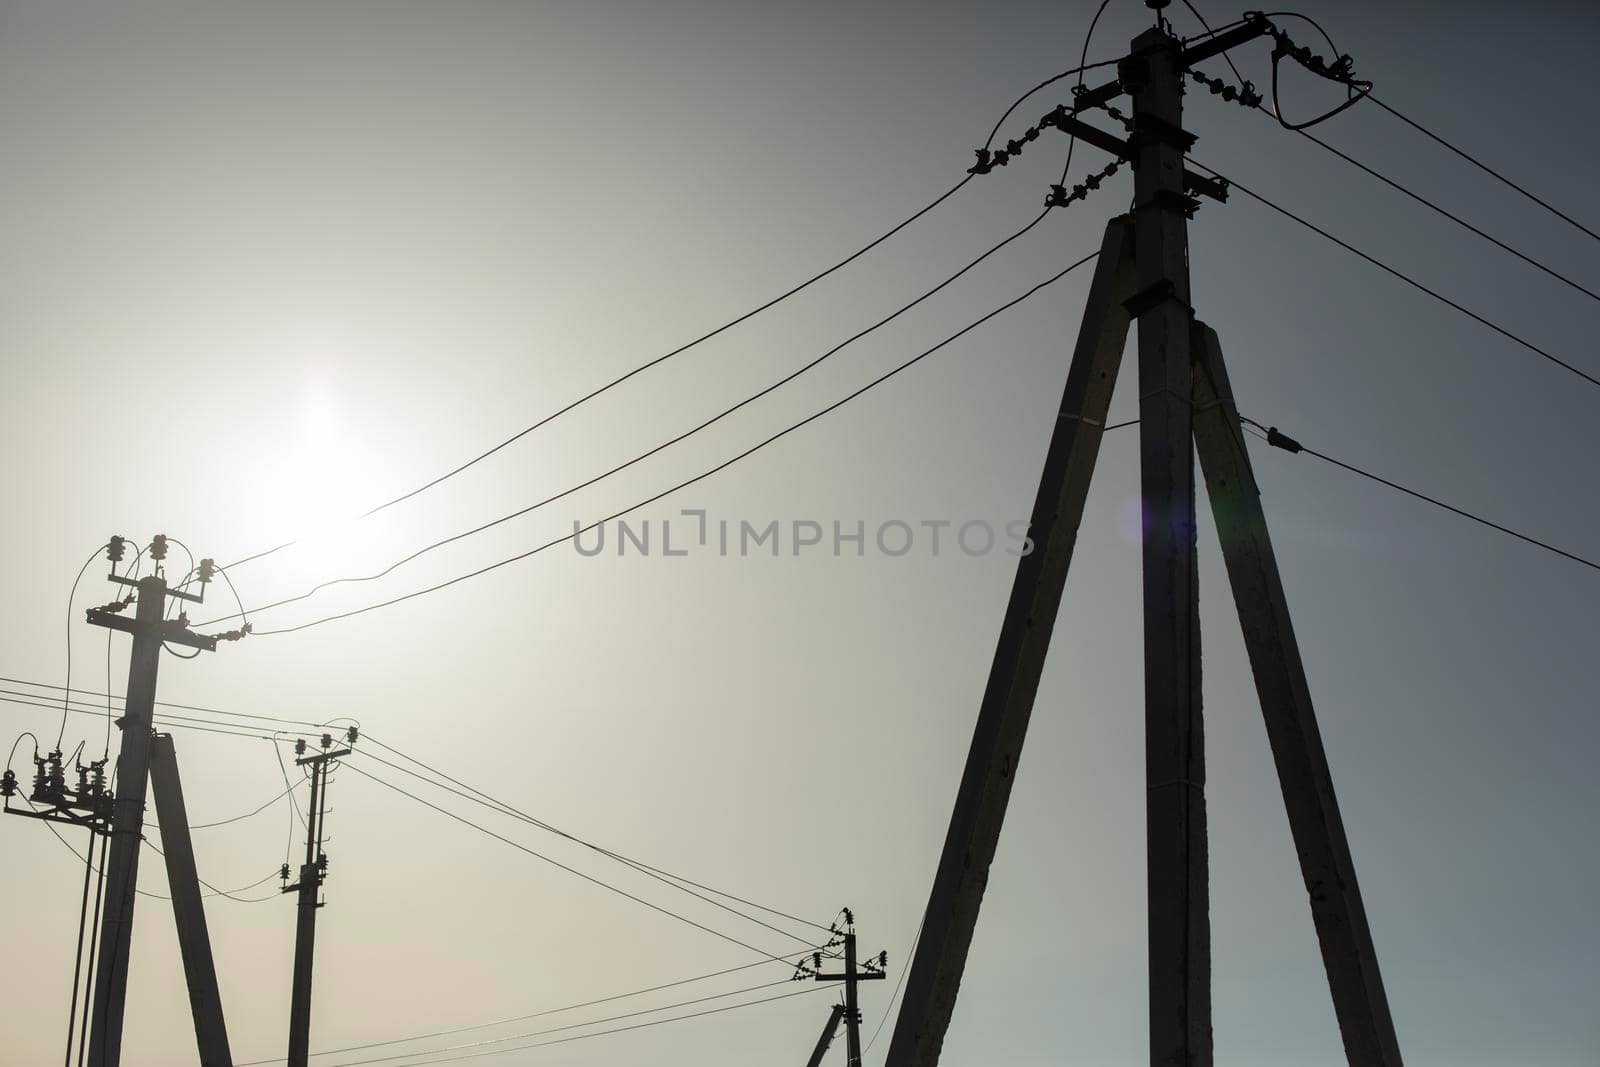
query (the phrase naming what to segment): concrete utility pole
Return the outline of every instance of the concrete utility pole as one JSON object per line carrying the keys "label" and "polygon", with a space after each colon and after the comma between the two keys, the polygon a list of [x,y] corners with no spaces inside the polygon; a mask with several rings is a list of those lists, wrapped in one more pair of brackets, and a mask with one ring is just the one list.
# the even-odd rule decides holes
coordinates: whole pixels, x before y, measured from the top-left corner
{"label": "concrete utility pole", "polygon": [[[1401,1059],[1345,834],[1220,351],[1213,333],[1196,323],[1190,301],[1186,222],[1204,197],[1224,202],[1227,183],[1185,171],[1183,159],[1194,138],[1182,128],[1182,78],[1195,64],[1266,34],[1277,38],[1277,50],[1336,80],[1349,74],[1348,56],[1329,64],[1292,44],[1260,13],[1186,48],[1158,15],[1158,26],[1136,38],[1114,81],[1074,95],[1072,115],[1056,120],[1058,128],[1135,166],[1133,212],[1108,222],[1030,521],[1035,551],[1020,560],[887,1059],[889,1067],[930,1067],[938,1062],[1001,829],[1071,558],[1130,320],[1138,320],[1141,458],[1150,1050],[1152,1067],[1211,1067],[1212,1053],[1204,744],[1200,684],[1194,459],[1199,451],[1346,1050],[1353,1066],[1399,1067]],[[1075,117],[1127,93],[1133,100],[1132,135],[1126,142]],[[1145,0],[1159,12],[1168,0]]]}
{"label": "concrete utility pole", "polygon": [[[89,1048],[90,1067],[119,1067],[138,866],[150,765],[153,714],[160,655],[165,642],[203,650],[215,650],[217,639],[190,632],[186,618],[165,619],[168,597],[199,603],[202,597],[168,587],[159,567],[166,553],[166,538],[158,536],[148,550],[157,572],[139,580],[112,575],[110,580],[136,589],[136,616],[132,621],[117,614],[118,604],[87,611],[89,623],[133,634],[124,715],[118,720],[121,736],[106,885]],[[200,1051],[207,1067],[214,1061],[207,1058],[204,1045]]]}
{"label": "concrete utility pole", "polygon": [[1159,26],[1133,40],[1133,57],[1119,66],[1119,78],[1133,100],[1135,294],[1124,304],[1138,321],[1141,468],[1146,772],[1149,1022],[1151,1063],[1207,1067],[1212,1063],[1207,846],[1196,544],[1190,307],[1184,155],[1195,139],[1182,129],[1182,72],[1179,43]]}
{"label": "concrete utility pole", "polygon": [[[297,765],[311,767],[311,782],[305,863],[301,866],[299,882],[284,886],[283,893],[298,893],[297,923],[287,1060],[289,1067],[306,1067],[308,1061],[316,913],[321,906],[319,890],[325,879],[327,860],[322,848],[328,770],[332,761],[351,753],[350,749],[331,750],[332,736],[323,734],[321,753],[304,757],[305,741],[297,742]],[[356,735],[353,728],[347,736],[353,742]],[[285,864],[282,877],[287,881],[288,868]]]}
{"label": "concrete utility pole", "polygon": [[847,1067],[860,1067],[862,1053],[860,1041],[861,1012],[859,1008],[858,985],[860,981],[881,980],[886,977],[887,953],[881,953],[862,964],[858,962],[856,934],[851,909],[844,908],[844,929],[832,928],[844,950],[844,971],[839,973],[825,973],[821,971],[821,954],[814,956],[814,967],[808,970],[802,965],[798,970],[800,976],[808,974],[817,981],[835,981],[844,983],[844,1005],[835,1007],[835,1015],[824,1031],[811,1062],[818,1062],[830,1043],[840,1017],[846,1026]]}

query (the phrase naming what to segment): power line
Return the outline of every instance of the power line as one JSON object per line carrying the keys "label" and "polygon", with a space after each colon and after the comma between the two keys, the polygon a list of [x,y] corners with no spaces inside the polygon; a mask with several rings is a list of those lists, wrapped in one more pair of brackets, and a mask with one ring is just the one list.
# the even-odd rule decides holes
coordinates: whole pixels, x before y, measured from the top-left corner
{"label": "power line", "polygon": [[[650,866],[587,841],[481,794],[477,796],[443,785],[406,768],[362,751],[361,756],[422,781],[434,787],[503,815],[507,815],[580,845],[704,902],[811,948],[816,946],[809,940],[679,884],[700,885]],[[828,928],[802,919],[793,920],[829,933]],[[746,903],[741,898],[702,886],[710,892]],[[773,909],[761,908],[766,911],[781,914]]]}
{"label": "power line", "polygon": [[304,623],[272,630],[257,631],[257,637],[292,633],[388,607],[430,594],[531,557],[550,548],[567,542],[606,523],[634,512],[671,494],[714,475],[824,416],[952,343],[974,329],[1052,284],[1097,256],[1098,251],[1082,258],[936,344],[817,412],[764,439],[720,464],[595,522],[529,550],[436,584],[387,600],[327,616]]}
{"label": "power line", "polygon": [[[267,875],[248,885],[232,890],[221,890],[202,879],[198,880],[213,892],[205,896],[220,896],[242,903],[254,903],[277,898],[277,893],[269,897],[244,899],[233,895],[246,892],[277,876],[279,872],[275,870]],[[50,832],[77,860],[87,863],[92,862],[89,856],[78,853],[75,847],[60,834],[49,819],[41,819]],[[136,889],[137,894],[150,898],[171,901],[170,896],[141,889]],[[164,855],[160,849],[141,835],[141,841],[144,846],[152,848],[159,855]],[[31,801],[25,794],[18,793],[31,810],[36,811]],[[103,874],[102,868],[95,867],[96,874]]]}
{"label": "power line", "polygon": [[638,867],[726,898],[778,917],[831,934],[834,928],[738,896],[661,869],[601,847],[535,818],[509,804],[449,775],[445,772],[391,746],[369,734],[365,737],[371,743],[386,750],[471,793],[506,813],[607,855]]}
{"label": "power line", "polygon": [[1368,94],[1368,99],[1374,104],[1456,155],[1592,238],[1600,241],[1600,234],[1581,223],[1571,216],[1494,169],[1423,125],[1405,115],[1375,96]]}
{"label": "power line", "polygon": [[[248,723],[221,721],[200,717],[163,713],[161,717],[153,720],[154,725],[171,726],[180,726],[184,724],[204,724],[213,728],[213,732],[232,731],[238,736],[265,738],[267,734],[253,731],[269,730],[293,736],[316,737],[317,733],[312,731],[275,729]],[[103,713],[97,706],[91,710],[81,707],[89,702],[73,698],[67,710],[71,713],[100,717]],[[0,693],[40,701],[47,699],[43,695],[8,689],[0,687]],[[55,707],[55,704],[40,704],[39,706]]]}
{"label": "power line", "polygon": [[[534,1048],[573,1042],[708,1016],[819,992],[832,992],[832,986],[818,984],[807,986],[794,992],[712,1009],[600,1031],[590,1034],[576,1035],[507,1048],[488,1050],[425,1060],[416,1060],[407,1067],[424,1067],[428,1065],[497,1055]],[[364,1061],[350,1061],[336,1067],[356,1067]]]}
{"label": "power line", "polygon": [[863,1051],[869,1051],[881,1033],[888,1019],[892,1015],[894,1003],[900,992],[919,943],[922,930],[925,924],[926,915],[925,911],[905,956],[898,979],[887,1003],[883,1015]]}
{"label": "power line", "polygon": [[1305,453],[1350,472],[1522,541],[1593,569],[1600,570],[1600,563],[1577,555],[1468,511],[1306,446],[1282,433],[1275,427],[1262,427],[1259,423],[1241,416],[1241,420],[1257,432],[1252,435],[1276,448],[1295,454]]}
{"label": "power line", "polygon": [[70,687],[72,668],[72,609],[77,587],[89,565],[95,561],[106,547],[104,543],[97,547],[83,563],[70,588],[66,611],[66,685],[63,698],[61,723],[55,748],[60,748],[67,724],[67,700],[72,691]]}
{"label": "power line", "polygon": [[1439,302],[1455,310],[1533,353],[1563,368],[1592,385],[1600,386],[1600,380],[1560,357],[1501,326],[1395,268],[1364,252],[1319,226],[1268,199],[1192,157],[1186,156],[1188,160],[1215,176],[1227,181],[1231,187],[1240,191],[1282,215],[1296,222]]}
{"label": "power line", "polygon": [[[792,977],[740,989],[597,1019],[572,1023],[537,1031],[466,1043],[418,1052],[398,1053],[355,1061],[348,1061],[340,1067],[355,1067],[386,1062],[418,1056],[485,1048],[490,1046],[605,1024],[766,990],[792,984]],[[495,1051],[514,1051],[507,1049]]]}
{"label": "power line", "polygon": [[[879,236],[846,257],[762,304],[678,347],[644,363],[592,390],[442,475],[362,513],[357,519],[364,519],[420,494],[479,463],[572,410],[635,376],[701,344],[775,306],[841,269],[894,236],[953,196],[975,176],[969,173],[948,190]],[[984,147],[992,144],[1005,120],[1027,99],[1052,84],[1072,75],[1081,75],[1087,71],[1116,65],[1118,58],[1086,64],[1087,40],[1079,66],[1046,79],[1017,98],[999,118]],[[226,569],[258,560],[299,543],[299,537],[217,568],[227,578]]]}
{"label": "power line", "polygon": [[[295,720],[251,713],[239,713],[208,707],[157,700],[153,702],[156,706],[192,711],[231,718],[242,718],[289,725],[301,725],[322,729],[326,724],[305,720]],[[0,682],[4,682],[62,691],[65,687],[46,683],[9,677],[0,676]],[[124,695],[105,692],[97,692],[76,688],[71,691],[88,696],[105,697],[125,702]]]}
{"label": "power line", "polygon": [[[945,192],[884,233],[841,260],[755,308],[664,354],[648,361],[601,385],[519,431],[508,438],[438,477],[362,513],[357,519],[364,519],[415,496],[463,472],[588,401],[675,356],[687,351],[752,318],[834,273],[889,239],[957,193],[973,178],[968,174]],[[263,558],[298,543],[298,538],[243,558],[228,565],[234,567]]]}
{"label": "power line", "polygon": [[783,957],[775,955],[634,894],[561,862],[422,798],[386,780],[369,773],[354,765],[347,765],[348,770],[371,780],[418,803],[514,848],[593,884],[714,936],[778,962],[786,962]]}
{"label": "power line", "polygon": [[[431,1032],[413,1036],[311,1052],[310,1056],[326,1056],[362,1051],[442,1037],[543,1017],[631,998],[771,964],[774,960],[763,958],[753,962],[641,989],[518,1016]],[[235,1067],[261,1067],[266,1064],[285,1062],[285,1056],[239,1063]],[[782,963],[805,957],[809,952],[789,953]],[[594,1020],[588,1025],[595,1025],[608,1020]],[[418,1052],[410,1055],[426,1055],[432,1053]]]}
{"label": "power line", "polygon": [[[1378,171],[1304,129],[1294,131],[1334,155],[1433,211],[1564,284],[1596,301],[1600,301],[1600,294],[1527,254],[1488,233],[1472,223]],[[1265,111],[1258,104],[1256,110]]]}
{"label": "power line", "polygon": [[[217,734],[224,736],[262,740],[273,740],[268,734],[253,732],[241,729],[228,729],[221,726],[208,726],[195,724],[206,720],[195,720],[184,722],[177,722],[166,719],[155,719],[152,725]],[[59,710],[56,704],[4,695],[0,695],[0,702],[26,707],[31,707],[54,711]],[[90,711],[74,707],[70,709],[70,713],[99,717],[104,713],[98,710]]]}
{"label": "power line", "polygon": [[[1048,207],[1025,225],[989,248],[939,283],[770,384],[734,403],[694,426],[602,472],[534,503],[424,546],[372,574],[337,578],[321,582],[302,593],[254,608],[257,614],[305,600],[322,590],[338,585],[363,583],[382,579],[401,567],[435,550],[524,516],[611,477],[695,435],[794,381],[849,346],[893,321],[939,293],[995,254],[1028,233],[1051,212]],[[206,627],[229,621],[244,613],[220,616],[198,625]]]}

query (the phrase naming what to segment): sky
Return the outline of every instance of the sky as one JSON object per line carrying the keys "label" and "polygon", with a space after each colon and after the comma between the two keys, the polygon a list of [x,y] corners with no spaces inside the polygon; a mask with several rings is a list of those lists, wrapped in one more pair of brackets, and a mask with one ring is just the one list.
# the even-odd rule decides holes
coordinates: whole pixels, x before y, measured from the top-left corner
{"label": "sky", "polygon": [[[426,543],[535,502],[657,445],[786,374],[934,285],[1034,217],[1067,147],[1052,133],[834,276],[558,419],[444,485],[362,522],[351,517],[443,473],[591,389],[755,307],[857,249],[954,185],[1000,113],[1027,88],[1078,62],[1092,3],[106,3],[0,1],[0,465],[10,607],[0,615],[0,676],[62,685],[122,692],[128,648],[82,621],[113,594],[96,562],[68,604],[74,574],[109,535],[167,535],[224,564],[294,537],[302,543],[232,573],[247,607],[384,567]],[[602,846],[817,924],[852,907],[865,951],[888,950],[890,979],[862,992],[868,1036],[884,1015],[924,907],[1015,566],[1003,526],[1028,516],[1090,276],[1087,266],[833,413],[631,517],[653,551],[581,555],[569,543],[400,605],[161,663],[161,700],[311,722],[357,719],[367,739],[331,783],[326,904],[319,914],[313,1050],[331,1050],[512,1018],[748,963],[802,946],[535,828],[485,811],[372,762],[378,740]],[[1558,1067],[1600,1057],[1596,711],[1595,572],[1315,461],[1264,448],[1252,452],[1402,1047],[1410,1064]],[[1194,306],[1222,339],[1241,410],[1313,447],[1590,558],[1600,555],[1595,388],[1238,194],[1203,206],[1190,229]],[[1133,1064],[1147,1061],[1136,428],[1107,436],[943,1060],[947,1064]],[[1342,1063],[1338,1034],[1214,530],[1203,513],[1200,536],[1217,1061],[1244,1066]],[[1592,60],[1600,13],[1575,3],[1308,3],[1379,96],[1595,227]],[[1089,253],[1132,192],[1123,173],[907,314],[749,407],[610,479],[370,581],[251,615],[256,630],[280,629],[413,592],[528,550],[697,474],[829,404]],[[1595,375],[1599,307],[1264,118],[1200,92],[1185,98],[1198,158]],[[0,1064],[50,1063],[62,1052],[83,866],[37,822],[0,818],[0,943],[11,966],[0,1023]],[[1600,256],[1587,238],[1369,105],[1320,125],[1318,135],[1588,286],[1600,281]],[[489,1058],[490,1065],[802,1062],[829,1012],[822,990],[766,1005]],[[236,901],[206,901],[233,1053],[239,1063],[284,1055],[295,918],[273,878]],[[197,1063],[172,921],[161,899],[138,902],[123,1063]],[[243,815],[285,788],[270,741],[175,731],[192,823]],[[300,832],[284,803],[194,837],[201,877],[230,890],[274,872]],[[645,998],[312,1062],[329,1066],[547,1029],[783,980],[770,964]],[[519,844],[755,947],[739,947],[504,844],[361,776],[386,778]],[[698,519],[784,531],[779,555],[679,551]],[[1087,50],[1112,59],[1150,22],[1142,4],[1115,0]],[[936,523],[987,523],[1002,535],[988,553],[930,544]],[[0,703],[0,733],[54,740],[56,713]],[[1326,88],[1286,72],[1283,108],[1299,116],[1331,103]],[[73,714],[63,742],[99,754],[105,722]],[[1012,116],[1017,131],[1067,97],[1059,82]],[[879,550],[872,533],[900,521],[916,535],[905,555]],[[1268,84],[1267,45],[1236,53],[1244,76]],[[140,886],[164,891],[160,858],[145,854]],[[196,622],[235,610],[216,584]],[[1111,419],[1133,418],[1137,391],[1124,380]],[[833,523],[869,541],[832,552]],[[1080,145],[1076,176],[1107,161]],[[794,552],[795,523],[825,540]],[[1202,4],[1214,26],[1239,12]]]}

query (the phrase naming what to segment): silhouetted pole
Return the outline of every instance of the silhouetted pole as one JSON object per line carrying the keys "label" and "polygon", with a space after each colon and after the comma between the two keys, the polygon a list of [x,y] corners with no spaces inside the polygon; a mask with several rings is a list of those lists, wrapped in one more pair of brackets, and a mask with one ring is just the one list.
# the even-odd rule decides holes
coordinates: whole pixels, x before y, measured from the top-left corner
{"label": "silhouetted pole", "polygon": [[169,594],[193,601],[198,597],[170,591],[160,573],[143,579],[113,579],[137,587],[136,618],[130,621],[108,609],[90,609],[88,622],[133,634],[123,717],[118,721],[121,737],[104,906],[89,1047],[89,1067],[115,1067],[119,1066],[138,866],[148,778],[153,711],[159,662],[164,640],[213,651],[217,641],[190,632],[182,620],[166,621],[163,616]]}
{"label": "silhouetted pole", "polygon": [[1194,138],[1182,129],[1182,44],[1159,26],[1135,38],[1133,55],[1119,66],[1119,78],[1133,100],[1135,295],[1127,302],[1137,321],[1141,472],[1146,771],[1149,1021],[1151,1063],[1163,1067],[1208,1067],[1212,1063],[1208,886],[1200,641],[1197,580],[1190,308],[1184,157]]}
{"label": "silhouetted pole", "polygon": [[1303,665],[1221,349],[1214,330],[1195,323],[1195,439],[1252,670],[1348,1061],[1361,1067],[1400,1067],[1401,1053]]}
{"label": "silhouetted pole", "polygon": [[818,1041],[806,1063],[806,1067],[819,1067],[825,1054],[830,1046],[846,1010],[843,1005],[835,1004],[823,1029]]}
{"label": "silhouetted pole", "polygon": [[305,863],[301,866],[299,883],[285,887],[284,892],[298,892],[297,923],[287,1060],[289,1067],[306,1067],[308,1061],[316,914],[320,906],[319,891],[325,877],[326,856],[321,852],[328,766],[332,760],[350,753],[350,749],[330,751],[331,737],[323,735],[323,753],[296,759],[297,765],[312,767]]}
{"label": "silhouetted pole", "polygon": [[1004,818],[1068,573],[1129,324],[1123,301],[1132,294],[1133,260],[1131,224],[1121,216],[1107,225],[1029,522],[1033,551],[1020,558],[927,906],[925,923],[915,951],[886,1061],[893,1067],[930,1067],[937,1062],[953,1010]]}
{"label": "silhouetted pole", "polygon": [[169,734],[154,734],[151,744],[150,771],[180,948],[202,1067],[232,1067],[221,999],[196,867],[173,741]]}
{"label": "silhouetted pole", "polygon": [[[858,985],[860,981],[885,979],[887,956],[883,952],[870,959],[864,967],[858,963],[857,944],[852,911],[846,907],[843,911],[845,923],[843,930],[833,927],[833,932],[839,937],[829,944],[842,944],[844,949],[844,969],[842,973],[824,973],[820,970],[821,954],[814,956],[816,967],[808,971],[803,964],[797,969],[797,978],[808,973],[818,981],[843,981],[845,1000],[841,1014],[846,1027],[847,1067],[860,1067],[862,1052],[860,1042],[861,1013],[859,1008]],[[832,1028],[832,1023],[813,1057],[818,1057],[826,1048],[826,1042],[831,1040]]]}

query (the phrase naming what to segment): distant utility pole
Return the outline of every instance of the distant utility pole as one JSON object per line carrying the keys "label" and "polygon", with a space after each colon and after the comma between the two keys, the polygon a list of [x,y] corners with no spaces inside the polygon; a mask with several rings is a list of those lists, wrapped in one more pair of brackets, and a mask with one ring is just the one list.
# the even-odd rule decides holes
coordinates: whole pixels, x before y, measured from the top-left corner
{"label": "distant utility pole", "polygon": [[797,966],[795,978],[844,983],[844,1004],[835,1006],[806,1067],[816,1067],[829,1047],[840,1022],[846,1025],[847,1067],[860,1067],[862,1056],[860,1037],[861,1012],[859,1008],[858,985],[860,981],[881,980],[886,977],[887,953],[883,952],[858,965],[857,941],[852,911],[846,907],[843,911],[844,926],[841,930],[836,924],[830,927],[835,936],[828,946],[843,945],[844,971],[839,973],[823,973],[822,968],[822,953],[814,953],[810,967],[803,963]]}
{"label": "distant utility pole", "polygon": [[[323,904],[317,899],[326,874],[327,860],[322,847],[328,771],[332,762],[351,753],[349,748],[334,750],[332,735],[324,734],[321,739],[322,752],[306,757],[307,746],[303,738],[296,743],[297,765],[310,767],[311,790],[307,821],[306,858],[300,869],[299,881],[293,885],[284,884],[283,893],[298,892],[298,910],[287,1062],[290,1067],[306,1067],[308,1060],[316,912]],[[359,732],[352,726],[346,733],[347,742],[354,744]],[[289,876],[289,865],[285,864],[280,875],[286,884]]]}
{"label": "distant utility pole", "polygon": [[[119,1067],[139,857],[148,783],[156,775],[159,813],[164,838],[178,857],[168,856],[168,869],[202,1065],[224,1067],[231,1063],[197,881],[188,842],[187,822],[169,737],[153,764],[153,715],[160,654],[167,643],[213,652],[219,639],[190,631],[186,614],[167,619],[167,599],[203,604],[203,589],[216,571],[213,561],[201,560],[195,576],[202,590],[199,595],[168,586],[162,569],[168,546],[165,535],[157,535],[146,550],[154,568],[150,576],[138,579],[117,575],[114,565],[122,559],[125,540],[113,536],[107,548],[113,568],[108,580],[133,590],[132,595],[86,612],[89,624],[130,633],[133,638],[123,717],[116,721],[122,732],[111,818],[111,836],[89,1046],[89,1067]],[[128,620],[119,613],[134,603],[136,617]],[[236,640],[241,631],[223,637]]]}

